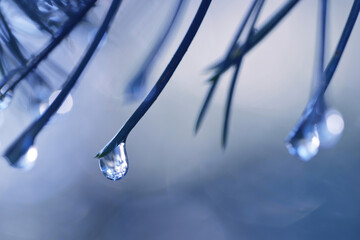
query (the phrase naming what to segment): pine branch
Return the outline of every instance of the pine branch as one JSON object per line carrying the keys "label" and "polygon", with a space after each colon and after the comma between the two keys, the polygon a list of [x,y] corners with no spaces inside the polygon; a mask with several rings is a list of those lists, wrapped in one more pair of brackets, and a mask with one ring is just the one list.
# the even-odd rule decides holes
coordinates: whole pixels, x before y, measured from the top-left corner
{"label": "pine branch", "polygon": [[[22,46],[12,32],[2,12],[0,10],[0,20],[1,32],[4,36],[1,38],[15,60],[17,65],[25,65],[26,63],[26,58],[23,52]],[[1,79],[0,84],[1,94],[5,95],[10,89],[6,90],[2,89],[7,82],[14,76],[18,73],[16,72],[21,68],[17,67],[16,69],[13,69],[8,72],[8,69],[3,69],[3,72],[5,76]],[[36,77],[40,82],[46,86],[48,86],[47,82],[38,74],[34,73]]]}
{"label": "pine branch", "polygon": [[[244,30],[246,25],[248,22],[250,17],[253,12],[258,1],[254,0],[245,17],[240,26],[238,31],[235,35],[231,44],[224,58],[224,59],[226,59],[216,66],[219,67],[223,65],[230,59],[230,55],[234,52],[238,42],[240,36]],[[195,133],[197,133],[200,127],[206,112],[209,104],[217,85],[218,81],[219,78],[221,74],[217,73],[209,80],[212,84],[207,95],[199,114],[196,122],[195,129]]]}
{"label": "pine branch", "polygon": [[334,53],[327,66],[324,73],[325,77],[324,78],[324,84],[315,92],[313,96],[308,103],[304,111],[299,120],[287,138],[287,141],[299,134],[299,133],[305,124],[312,119],[314,110],[315,111],[316,107],[323,98],[326,91],[331,81],[335,71],[338,65],[347,43],[356,21],[360,10],[360,0],[355,0],[353,4],[347,20],[337,46]]}
{"label": "pine branch", "polygon": [[94,5],[97,0],[91,0],[88,5],[79,10],[79,12],[72,18],[67,21],[58,31],[40,53],[28,60],[23,60],[22,68],[19,68],[17,72],[11,76],[5,76],[6,81],[2,80],[2,84],[0,87],[1,88],[6,84],[4,83],[10,82],[9,87],[5,91],[13,90],[22,79],[24,78],[38,66],[62,41],[74,28],[85,16],[88,12]]}
{"label": "pine branch", "polygon": [[[231,80],[231,82],[227,99],[225,111],[224,123],[223,127],[222,144],[223,148],[227,147],[226,146],[228,131],[229,120],[231,107],[232,100],[235,89],[236,82],[238,78],[237,76],[238,76],[239,71],[242,61],[243,58],[240,58],[237,63],[235,67],[235,71]],[[244,49],[246,49],[248,44],[249,44],[250,37],[254,31],[254,27],[261,10],[264,3],[264,0],[261,0],[257,1],[258,6],[257,7],[254,11],[254,15],[255,15],[250,23],[250,27],[244,45]]]}
{"label": "pine branch", "polygon": [[[204,102],[202,106],[196,122],[195,129],[195,133],[197,133],[200,127],[208,108],[210,102],[213,95],[218,84],[218,81],[223,73],[227,71],[230,67],[234,66],[254,47],[263,39],[266,37],[269,32],[274,29],[277,25],[290,11],[300,0],[289,0],[289,2],[287,3],[256,32],[251,36],[245,48],[244,44],[240,46],[234,47],[234,42],[230,49],[224,60],[223,60],[211,68],[215,70],[215,74],[211,77],[209,81],[211,85],[207,94]],[[236,36],[241,34],[242,31],[240,26],[239,32]],[[244,19],[244,23],[248,17],[249,12]],[[249,10],[250,13],[253,7],[252,6]]]}
{"label": "pine branch", "polygon": [[44,22],[36,13],[37,12],[36,9],[35,5],[30,5],[35,3],[31,2],[33,1],[23,0],[13,0],[15,4],[17,4],[20,9],[35,23],[39,26],[39,28],[51,34],[53,34],[53,32],[50,27],[46,24]]}
{"label": "pine branch", "polygon": [[63,102],[66,98],[69,93],[74,86],[93,55],[98,46],[109,27],[123,0],[113,0],[107,13],[103,21],[94,38],[80,62],[73,72],[69,77],[64,86],[62,90],[56,98],[42,115],[25,130],[18,139],[7,148],[5,152],[5,158],[9,161],[11,165],[16,166],[17,161],[21,158],[34,143],[34,141],[37,135],[61,106]]}

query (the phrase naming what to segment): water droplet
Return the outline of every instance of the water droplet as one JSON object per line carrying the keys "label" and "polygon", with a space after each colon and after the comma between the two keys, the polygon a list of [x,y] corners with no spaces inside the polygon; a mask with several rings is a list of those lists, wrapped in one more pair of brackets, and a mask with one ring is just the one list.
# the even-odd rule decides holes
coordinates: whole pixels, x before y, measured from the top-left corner
{"label": "water droplet", "polygon": [[109,179],[114,181],[119,180],[125,176],[128,170],[128,161],[125,146],[125,142],[122,142],[111,152],[107,155],[101,158],[99,162],[101,171],[102,171],[105,177]]}
{"label": "water droplet", "polygon": [[309,124],[304,127],[303,127],[288,141],[286,146],[290,154],[294,155],[298,157],[302,160],[304,161],[308,161],[312,158],[317,154],[319,149],[320,143],[319,135],[316,126],[312,124]]}
{"label": "water droplet", "polygon": [[344,128],[344,121],[342,116],[341,113],[335,110],[328,110],[326,114],[326,124],[327,128],[331,134],[336,135],[338,135],[342,133]]}
{"label": "water droplet", "polygon": [[[73,105],[73,99],[70,93],[66,98],[57,112],[59,114],[64,114],[68,112],[72,109]],[[52,102],[53,102],[61,91],[62,90],[56,90],[50,95],[49,99],[48,104],[44,103],[40,105],[40,110],[39,108],[40,114],[42,114]]]}
{"label": "water droplet", "polygon": [[321,147],[328,148],[332,147],[338,142],[342,135],[344,128],[344,121],[342,116],[340,112],[334,109],[330,109],[325,111],[325,113],[322,118],[318,125],[318,131],[321,144]]}
{"label": "water droplet", "polygon": [[38,151],[36,147],[32,146],[27,150],[27,151],[19,160],[12,164],[13,167],[20,168],[26,170],[28,170],[32,168],[35,164],[35,162],[38,156]]}
{"label": "water droplet", "polygon": [[0,92],[0,110],[6,109],[10,104],[12,100],[13,96],[13,92],[12,91],[8,91],[4,94],[1,94]]}
{"label": "water droplet", "polygon": [[39,107],[39,112],[41,116],[44,112],[45,112],[48,107],[49,106],[47,102],[43,103],[41,103]]}

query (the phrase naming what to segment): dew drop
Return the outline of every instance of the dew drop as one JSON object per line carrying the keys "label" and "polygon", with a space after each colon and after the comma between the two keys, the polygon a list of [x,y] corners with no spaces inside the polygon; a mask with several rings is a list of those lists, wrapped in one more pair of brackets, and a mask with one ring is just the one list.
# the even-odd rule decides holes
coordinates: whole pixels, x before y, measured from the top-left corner
{"label": "dew drop", "polygon": [[35,164],[35,162],[38,156],[38,151],[36,147],[35,146],[31,146],[25,154],[19,159],[14,163],[11,164],[13,167],[22,169],[24,170],[28,170],[32,168]]}
{"label": "dew drop", "polygon": [[[73,105],[73,99],[70,93],[68,95],[64,101],[59,109],[58,108],[57,114],[63,114],[67,113],[72,109]],[[47,105],[46,107],[46,103],[40,105],[40,109],[39,110],[41,114],[47,109],[47,107],[51,105],[53,101],[54,101],[61,91],[62,90],[56,90],[50,95],[49,100]]]}
{"label": "dew drop", "polygon": [[0,110],[6,109],[10,104],[12,100],[13,96],[13,92],[12,91],[8,91],[4,94],[1,94],[0,92]]}
{"label": "dew drop", "polygon": [[340,139],[342,135],[344,128],[344,121],[342,116],[340,112],[334,109],[330,109],[325,111],[325,113],[322,119],[318,125],[318,131],[321,144],[321,147],[325,148],[329,148],[334,146]]}
{"label": "dew drop", "polygon": [[318,135],[317,127],[314,125],[310,125],[312,126],[307,126],[299,130],[299,132],[292,137],[287,143],[286,146],[290,154],[294,155],[298,157],[302,160],[304,161],[308,161],[314,157],[318,152],[320,144],[319,133]]}
{"label": "dew drop", "polygon": [[105,177],[109,179],[114,181],[119,180],[125,176],[128,170],[128,161],[125,146],[125,142],[122,142],[111,152],[107,155],[99,159],[100,168]]}
{"label": "dew drop", "polygon": [[326,125],[329,132],[334,135],[338,135],[342,133],[344,129],[344,121],[342,116],[339,111],[333,110],[331,110],[326,113]]}
{"label": "dew drop", "polygon": [[43,103],[41,103],[39,107],[39,112],[41,116],[44,112],[45,112],[48,107],[49,106],[47,102]]}

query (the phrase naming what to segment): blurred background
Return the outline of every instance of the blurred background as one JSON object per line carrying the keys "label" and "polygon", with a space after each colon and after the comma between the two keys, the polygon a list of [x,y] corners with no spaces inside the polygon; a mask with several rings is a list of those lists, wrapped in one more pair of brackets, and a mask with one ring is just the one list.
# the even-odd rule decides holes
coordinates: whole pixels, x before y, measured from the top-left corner
{"label": "blurred background", "polygon": [[[214,0],[195,39],[165,90],[127,139],[127,149],[130,167],[126,178],[116,182],[108,181],[100,171],[95,155],[113,136],[137,107],[139,102],[126,102],[123,93],[130,78],[134,75],[173,11],[176,1],[156,0],[125,0],[106,38],[72,93],[73,108],[65,114],[58,114],[39,135],[36,142],[39,156],[35,165],[29,172],[11,168],[5,160],[0,162],[0,239],[217,239],[360,239],[360,168],[359,155],[360,112],[357,104],[359,91],[360,23],[356,24],[327,95],[330,105],[342,113],[345,123],[342,139],[332,149],[322,150],[310,162],[303,162],[287,153],[284,140],[301,114],[309,98],[316,48],[318,3],[310,0],[302,0],[268,37],[245,57],[239,78],[232,109],[229,140],[226,150],[221,149],[221,130],[230,74],[225,74],[198,135],[194,135],[194,123],[208,88],[206,68],[223,56],[251,2],[250,0]],[[37,117],[39,105],[24,104],[23,94],[15,93],[13,101],[8,109],[0,112],[1,127],[0,142],[2,151]],[[195,0],[187,3],[182,16],[149,76],[149,87],[156,81],[178,46],[201,1]],[[93,33],[93,26],[83,24],[77,28],[63,45],[51,55],[50,60],[70,70],[76,63]],[[330,0],[328,6],[327,61],[333,52],[353,2]],[[16,28],[30,52],[37,52],[48,39],[19,19]],[[257,26],[261,26],[285,1],[266,1]],[[111,1],[101,0],[91,13],[94,19],[100,19]],[[64,75],[58,74],[55,78],[59,88]]]}

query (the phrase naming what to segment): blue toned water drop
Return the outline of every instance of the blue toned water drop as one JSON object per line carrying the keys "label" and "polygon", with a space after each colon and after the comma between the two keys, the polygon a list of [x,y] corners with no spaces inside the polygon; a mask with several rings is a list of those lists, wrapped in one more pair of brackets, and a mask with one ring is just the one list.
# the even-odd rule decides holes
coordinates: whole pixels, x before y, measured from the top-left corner
{"label": "blue toned water drop", "polygon": [[342,135],[344,128],[344,121],[342,116],[340,112],[334,109],[327,109],[323,115],[322,119],[321,120],[318,124],[318,132],[321,145],[322,148],[330,148],[334,146],[340,139]]}
{"label": "blue toned water drop", "polygon": [[100,163],[100,168],[105,177],[109,179],[114,181],[119,180],[125,176],[128,170],[128,165],[129,167],[127,155],[125,147],[125,142],[122,142],[111,152],[105,156],[101,158],[100,157],[99,165]]}
{"label": "blue toned water drop", "polygon": [[38,151],[36,147],[35,146],[31,146],[26,152],[25,154],[15,161],[9,161],[11,166],[15,168],[18,168],[24,170],[28,170],[32,168],[35,164],[36,160],[38,156]]}
{"label": "blue toned water drop", "polygon": [[10,104],[12,100],[13,96],[13,92],[12,91],[8,91],[4,94],[0,93],[0,110],[6,109]]}
{"label": "blue toned water drop", "polygon": [[287,142],[286,146],[290,154],[294,155],[298,157],[302,160],[304,161],[308,161],[314,157],[318,152],[320,145],[320,141],[319,136],[316,125],[310,125],[312,126],[307,126],[302,129],[301,129],[292,137]]}

